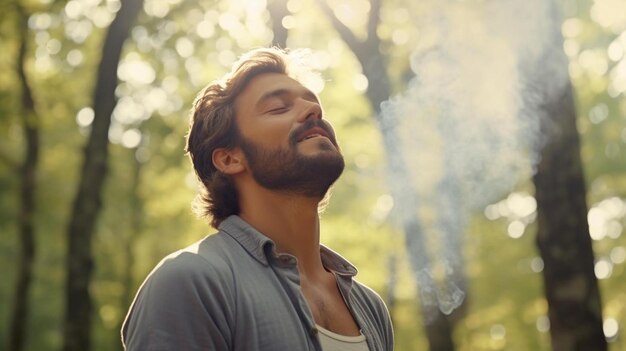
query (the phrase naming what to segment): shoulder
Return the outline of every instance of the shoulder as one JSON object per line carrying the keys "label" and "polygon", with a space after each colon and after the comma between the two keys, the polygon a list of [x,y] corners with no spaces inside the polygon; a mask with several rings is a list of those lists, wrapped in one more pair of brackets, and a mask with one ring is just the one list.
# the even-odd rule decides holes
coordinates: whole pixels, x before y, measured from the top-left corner
{"label": "shoulder", "polygon": [[[234,293],[236,289],[231,259],[228,253],[230,244],[216,233],[188,247],[168,255],[155,267],[142,284],[128,312],[122,331],[122,336],[126,347],[131,350],[146,349],[156,349],[156,345],[161,345],[158,349],[183,349],[196,350],[198,345],[205,345],[199,349],[227,349],[222,346],[229,341],[230,329],[234,324],[235,317],[234,313],[235,307]],[[223,345],[218,347],[203,347],[207,345]]]}
{"label": "shoulder", "polygon": [[174,282],[185,283],[200,283],[209,281],[216,281],[222,284],[228,284],[232,277],[232,263],[229,257],[229,244],[225,238],[218,233],[209,236],[185,248],[175,252],[167,256],[160,261],[148,276],[145,282],[154,281],[153,283],[166,282],[170,283]]}

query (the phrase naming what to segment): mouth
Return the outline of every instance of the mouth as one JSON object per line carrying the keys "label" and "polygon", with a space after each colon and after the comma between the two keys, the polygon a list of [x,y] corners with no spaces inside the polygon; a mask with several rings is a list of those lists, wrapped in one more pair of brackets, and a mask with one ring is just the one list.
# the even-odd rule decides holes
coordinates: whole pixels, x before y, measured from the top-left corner
{"label": "mouth", "polygon": [[324,137],[330,140],[330,138],[327,132],[321,128],[317,127],[316,127],[309,129],[302,134],[298,140],[298,142],[300,142],[314,138],[319,137]]}

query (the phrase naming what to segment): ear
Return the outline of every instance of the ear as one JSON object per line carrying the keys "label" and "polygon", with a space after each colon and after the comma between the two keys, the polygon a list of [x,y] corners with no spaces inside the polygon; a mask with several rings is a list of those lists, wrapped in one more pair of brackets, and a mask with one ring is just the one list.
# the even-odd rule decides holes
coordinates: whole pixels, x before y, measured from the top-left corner
{"label": "ear", "polygon": [[244,158],[242,152],[239,148],[228,149],[224,148],[218,148],[213,151],[212,156],[212,161],[214,166],[221,172],[228,175],[233,175],[242,172],[245,168],[244,161],[243,163]]}

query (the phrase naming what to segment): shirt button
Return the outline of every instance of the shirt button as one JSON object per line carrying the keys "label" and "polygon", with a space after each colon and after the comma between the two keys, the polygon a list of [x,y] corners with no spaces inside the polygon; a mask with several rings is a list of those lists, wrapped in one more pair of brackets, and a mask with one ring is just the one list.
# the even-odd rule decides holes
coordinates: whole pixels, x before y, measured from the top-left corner
{"label": "shirt button", "polygon": [[316,327],[312,327],[310,330],[310,336],[314,337],[317,336],[318,333],[318,329]]}

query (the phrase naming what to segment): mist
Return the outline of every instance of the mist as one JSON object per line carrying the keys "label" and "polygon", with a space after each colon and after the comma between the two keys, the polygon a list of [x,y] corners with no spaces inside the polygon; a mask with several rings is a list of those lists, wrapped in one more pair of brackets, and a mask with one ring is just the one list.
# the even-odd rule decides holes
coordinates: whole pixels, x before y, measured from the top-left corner
{"label": "mist", "polygon": [[402,149],[419,197],[417,209],[402,203],[402,199],[396,199],[395,211],[404,211],[399,216],[418,216],[427,207],[436,213],[434,223],[426,223],[430,254],[409,248],[409,256],[432,257],[431,262],[412,266],[421,291],[429,292],[425,305],[436,303],[443,313],[450,314],[461,305],[467,291],[462,254],[464,233],[469,216],[508,195],[520,181],[532,175],[539,161],[539,152],[549,134],[559,132],[539,123],[544,117],[543,104],[568,83],[567,61],[561,47],[560,21],[556,5],[550,1],[530,0],[477,1],[432,1],[425,3],[430,9],[415,20],[419,28],[419,37],[410,59],[413,75],[405,92],[381,104],[384,120],[394,124],[401,133]]}

